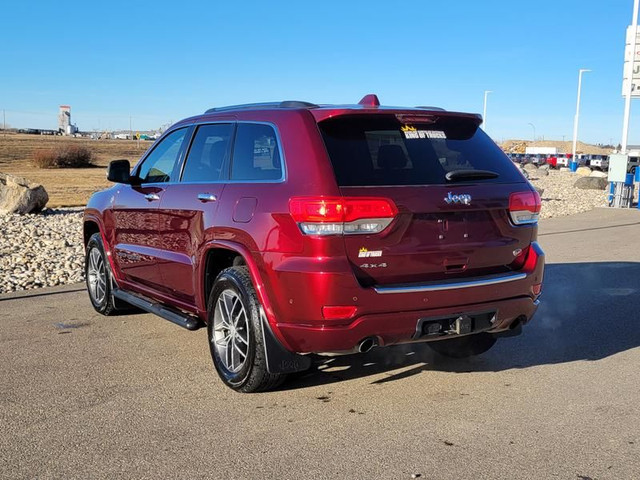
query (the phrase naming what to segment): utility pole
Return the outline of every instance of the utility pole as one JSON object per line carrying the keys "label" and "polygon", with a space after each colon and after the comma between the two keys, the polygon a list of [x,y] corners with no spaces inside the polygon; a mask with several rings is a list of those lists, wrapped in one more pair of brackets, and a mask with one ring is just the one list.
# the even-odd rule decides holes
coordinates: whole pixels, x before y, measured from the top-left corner
{"label": "utility pole", "polygon": [[[627,74],[628,75],[627,82],[625,86],[625,102],[623,122],[623,126],[621,147],[621,153],[627,153],[629,124],[630,116],[631,99],[633,84],[632,77],[633,79],[633,71],[634,57],[632,56],[629,60],[629,66]],[[640,0],[634,0],[633,14],[631,27],[632,35],[631,41],[635,44],[637,36],[638,15]]]}
{"label": "utility pole", "polygon": [[485,90],[484,93],[483,113],[484,130],[486,133],[487,129],[487,120],[486,122],[487,114],[487,97],[489,93],[492,93],[492,91]]}
{"label": "utility pole", "polygon": [[6,120],[5,111],[3,108],[3,135],[6,139]]}
{"label": "utility pole", "polygon": [[574,119],[573,143],[572,148],[572,156],[570,164],[570,170],[574,172],[576,171],[578,163],[576,159],[577,140],[579,119],[580,107],[581,90],[582,74],[586,72],[592,71],[588,69],[579,69],[579,76],[577,96],[577,100],[576,113]]}
{"label": "utility pole", "polygon": [[129,121],[130,125],[129,125],[130,127],[130,134],[129,139],[132,140],[133,140],[132,129],[132,118],[131,116],[129,117],[130,123]]}

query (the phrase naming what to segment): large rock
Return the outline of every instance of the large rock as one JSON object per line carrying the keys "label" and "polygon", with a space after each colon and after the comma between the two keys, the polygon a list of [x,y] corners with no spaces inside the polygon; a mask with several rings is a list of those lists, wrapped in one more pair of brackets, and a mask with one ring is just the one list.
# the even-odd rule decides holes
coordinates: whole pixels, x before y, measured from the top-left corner
{"label": "large rock", "polygon": [[538,168],[535,164],[531,163],[527,163],[522,167],[526,170],[531,171],[537,171],[538,169]]}
{"label": "large rock", "polygon": [[595,170],[593,170],[590,174],[591,177],[608,178],[608,173],[606,172]]}
{"label": "large rock", "polygon": [[584,190],[606,190],[608,183],[607,179],[602,177],[590,177],[584,177],[578,178],[574,184],[576,188]]}
{"label": "large rock", "polygon": [[19,214],[36,213],[42,210],[46,205],[49,198],[45,189],[42,185],[31,182],[24,178],[0,173],[0,214],[15,213]]}
{"label": "large rock", "polygon": [[577,175],[584,176],[590,176],[591,172],[591,169],[588,167],[582,166],[584,167],[581,167],[577,168],[576,173]]}
{"label": "large rock", "polygon": [[516,166],[519,170],[522,175],[527,179],[531,178],[529,176],[529,175],[528,171],[524,169],[521,165],[517,164],[516,165]]}

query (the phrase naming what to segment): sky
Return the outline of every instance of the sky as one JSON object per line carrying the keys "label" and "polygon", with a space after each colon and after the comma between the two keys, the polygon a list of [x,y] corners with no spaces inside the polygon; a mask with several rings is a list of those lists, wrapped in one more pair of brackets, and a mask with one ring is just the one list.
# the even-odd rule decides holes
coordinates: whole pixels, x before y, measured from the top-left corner
{"label": "sky", "polygon": [[[367,93],[377,93],[383,105],[430,105],[482,114],[484,91],[489,89],[485,130],[496,140],[533,138],[556,140],[572,139],[579,68],[592,69],[583,76],[579,138],[592,143],[620,143],[623,119],[622,74],[626,25],[631,23],[633,0],[586,1],[582,0],[538,0],[534,2],[515,0],[421,0],[410,2],[325,0],[321,2],[255,1],[53,2],[40,0],[3,3],[0,54],[0,106],[10,127],[57,128],[58,105],[71,105],[72,121],[82,130],[128,129],[130,120],[134,130],[151,130],[215,106],[281,100],[302,100],[318,103],[356,103]],[[640,100],[633,100],[629,144],[640,144]]]}

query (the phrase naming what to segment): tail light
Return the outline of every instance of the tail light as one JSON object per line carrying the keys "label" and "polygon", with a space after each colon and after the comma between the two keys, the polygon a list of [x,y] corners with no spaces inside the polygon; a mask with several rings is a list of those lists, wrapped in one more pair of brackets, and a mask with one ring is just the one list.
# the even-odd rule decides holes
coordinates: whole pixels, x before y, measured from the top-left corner
{"label": "tail light", "polygon": [[541,200],[537,191],[528,191],[524,192],[511,193],[509,200],[509,211],[512,222],[516,225],[531,224],[537,223],[541,207]]}
{"label": "tail light", "polygon": [[324,319],[329,320],[350,319],[356,314],[357,310],[357,306],[322,306],[322,314]]}
{"label": "tail light", "polygon": [[382,198],[358,197],[292,197],[289,203],[290,213],[304,234],[311,235],[367,234],[374,234],[383,231],[391,222],[398,212],[396,206],[390,199]]}

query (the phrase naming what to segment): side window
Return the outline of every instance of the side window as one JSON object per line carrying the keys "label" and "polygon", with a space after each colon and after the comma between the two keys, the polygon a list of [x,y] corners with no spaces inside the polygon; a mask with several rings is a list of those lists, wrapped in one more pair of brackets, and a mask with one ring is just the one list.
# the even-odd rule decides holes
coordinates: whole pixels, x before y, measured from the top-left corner
{"label": "side window", "polygon": [[179,153],[187,132],[187,127],[173,132],[163,139],[145,159],[139,170],[138,175],[142,183],[159,183],[168,182],[176,162],[177,162]]}
{"label": "side window", "polygon": [[199,127],[196,133],[189,152],[181,179],[184,182],[199,182],[216,181],[222,179],[222,170],[225,158],[227,154],[232,132],[232,124],[212,124],[210,125],[203,125]]}
{"label": "side window", "polygon": [[233,153],[231,177],[232,180],[250,180],[254,181],[269,180],[277,180],[282,178],[282,165],[275,131],[272,126],[263,124],[253,124],[239,123],[237,130]]}

